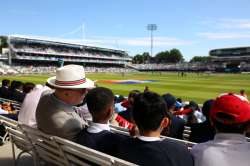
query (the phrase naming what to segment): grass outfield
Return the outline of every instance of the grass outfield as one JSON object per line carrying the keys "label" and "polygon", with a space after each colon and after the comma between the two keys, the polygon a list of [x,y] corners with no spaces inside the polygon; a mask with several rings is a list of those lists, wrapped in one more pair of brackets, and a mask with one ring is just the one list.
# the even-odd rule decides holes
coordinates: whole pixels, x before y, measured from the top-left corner
{"label": "grass outfield", "polygon": [[[98,80],[98,85],[110,88],[114,91],[115,94],[121,94],[127,96],[129,91],[134,89],[143,90],[146,85],[148,86],[150,90],[157,92],[161,94],[169,92],[176,96],[176,97],[180,97],[184,100],[194,100],[201,103],[207,99],[211,98],[215,98],[219,94],[225,92],[234,92],[238,93],[241,89],[245,89],[248,95],[250,93],[250,74],[214,74],[206,75],[208,74],[199,75],[191,73],[188,73],[186,77],[178,77],[177,73],[139,73],[126,73],[124,77],[120,74],[100,73],[86,73],[87,77],[93,80]],[[26,76],[1,76],[1,79],[5,78],[19,80],[25,82],[31,82],[43,84],[47,79],[50,75],[30,75]],[[139,84],[113,84],[102,82],[104,80],[126,80],[126,79],[149,80],[158,80],[158,82],[147,83]]]}

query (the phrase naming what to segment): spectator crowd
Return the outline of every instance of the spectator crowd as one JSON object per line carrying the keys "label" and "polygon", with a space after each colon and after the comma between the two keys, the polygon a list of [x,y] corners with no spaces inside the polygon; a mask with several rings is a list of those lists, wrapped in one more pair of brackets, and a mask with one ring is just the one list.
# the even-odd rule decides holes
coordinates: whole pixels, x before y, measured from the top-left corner
{"label": "spectator crowd", "polygon": [[[244,91],[239,94],[231,93],[224,93],[215,98],[205,101],[201,108],[194,100],[187,103],[169,93],[160,95],[152,91],[146,86],[144,91],[133,90],[128,94],[128,98],[113,94],[112,90],[104,87],[98,87],[95,82],[87,78],[83,67],[76,65],[66,65],[56,70],[56,75],[47,79],[46,85],[35,85],[31,83],[27,83],[23,84],[18,81],[3,80],[0,92],[0,97],[18,101],[22,103],[18,116],[18,121],[40,130],[48,134],[62,137],[88,147],[131,162],[139,165],[196,166],[233,166],[237,165],[248,166],[250,162],[250,143],[246,141],[250,131],[250,104]],[[162,136],[172,137],[178,139],[183,139],[184,131],[186,127],[190,128],[190,133],[186,140],[197,143],[191,149],[176,141],[164,138]],[[110,125],[116,125],[128,129],[130,136],[123,135],[112,132]]]}

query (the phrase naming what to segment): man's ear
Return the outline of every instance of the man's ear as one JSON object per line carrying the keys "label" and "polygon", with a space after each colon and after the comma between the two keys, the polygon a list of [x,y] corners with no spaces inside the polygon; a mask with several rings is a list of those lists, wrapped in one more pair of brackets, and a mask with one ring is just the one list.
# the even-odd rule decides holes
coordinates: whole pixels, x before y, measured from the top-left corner
{"label": "man's ear", "polygon": [[114,108],[115,107],[111,106],[107,109],[107,113],[106,114],[109,119],[113,116],[114,110]]}
{"label": "man's ear", "polygon": [[170,121],[169,118],[165,117],[164,117],[161,122],[161,128],[163,128],[163,129],[169,126],[170,125]]}

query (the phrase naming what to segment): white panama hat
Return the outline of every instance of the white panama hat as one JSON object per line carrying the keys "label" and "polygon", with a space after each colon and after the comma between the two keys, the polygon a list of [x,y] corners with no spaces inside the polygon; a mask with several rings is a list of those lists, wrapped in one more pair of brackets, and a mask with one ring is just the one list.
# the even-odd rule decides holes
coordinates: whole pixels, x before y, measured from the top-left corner
{"label": "white panama hat", "polygon": [[83,67],[79,65],[67,65],[62,67],[61,67],[56,70],[56,76],[48,78],[47,83],[52,86],[56,88],[71,89],[76,89],[91,88],[95,87],[93,81],[85,77],[85,72]]}

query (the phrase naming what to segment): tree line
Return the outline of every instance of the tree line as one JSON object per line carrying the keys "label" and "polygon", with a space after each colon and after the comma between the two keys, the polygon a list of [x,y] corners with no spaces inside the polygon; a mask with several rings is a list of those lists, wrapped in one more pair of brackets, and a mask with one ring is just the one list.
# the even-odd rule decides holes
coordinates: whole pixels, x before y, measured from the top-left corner
{"label": "tree line", "polygon": [[[172,63],[181,63],[185,61],[185,60],[182,54],[179,49],[174,48],[169,51],[168,50],[157,53],[154,57],[150,56],[151,55],[147,52],[145,52],[141,54],[137,54],[133,57],[132,62],[136,64],[153,63],[161,64]],[[201,62],[203,63],[210,62],[211,58],[210,56],[194,56],[189,62],[193,63],[194,62]]]}

